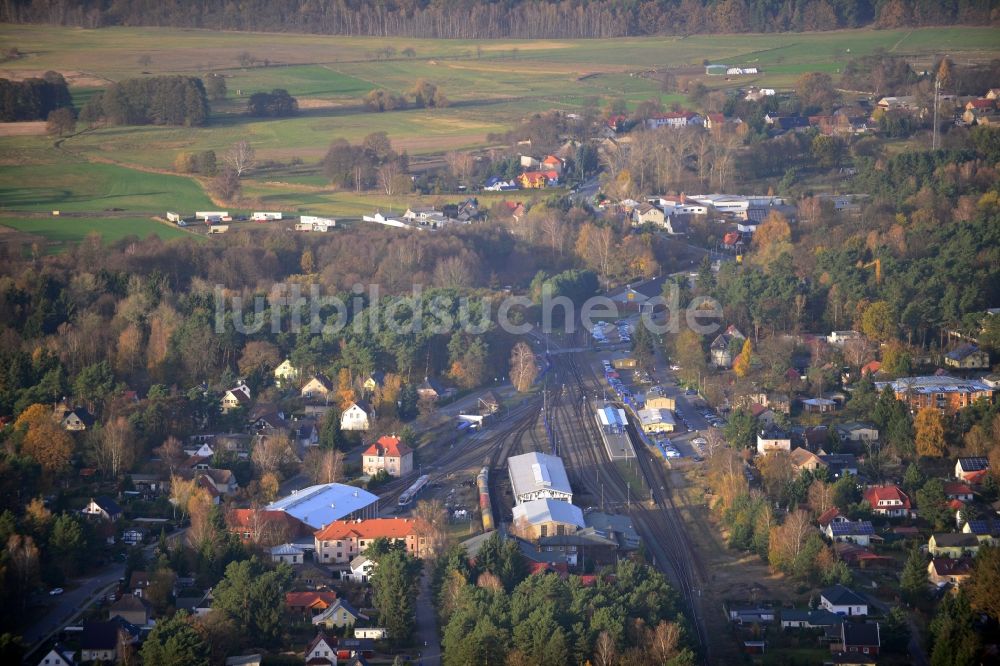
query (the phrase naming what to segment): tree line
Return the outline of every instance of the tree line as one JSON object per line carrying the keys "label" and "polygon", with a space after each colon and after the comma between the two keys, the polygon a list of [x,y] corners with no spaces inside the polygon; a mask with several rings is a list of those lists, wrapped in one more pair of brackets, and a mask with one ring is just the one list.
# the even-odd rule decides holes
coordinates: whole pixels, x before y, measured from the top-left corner
{"label": "tree line", "polygon": [[0,5],[0,21],[16,23],[48,23],[92,28],[121,25],[150,25],[170,27],[260,31],[279,31],[384,37],[389,36],[473,39],[518,38],[606,38],[641,35],[813,31],[872,26],[880,28],[957,24],[986,25],[993,19],[998,0],[629,0],[514,0],[500,4],[472,0],[401,0],[375,4],[353,0],[317,3],[302,0],[278,4],[257,0],[235,6],[224,0],[209,0],[192,7],[145,0],[127,0],[111,3],[106,0],[15,0]]}
{"label": "tree line", "polygon": [[209,107],[205,86],[200,78],[188,76],[156,76],[127,79],[110,85],[103,91],[92,96],[80,111],[80,121],[91,123],[102,122],[112,125],[168,125],[201,126],[208,120]]}
{"label": "tree line", "polygon": [[60,73],[48,70],[41,78],[33,77],[18,81],[0,79],[0,122],[46,120],[51,112],[61,108],[68,108],[72,111],[72,102],[67,83]]}

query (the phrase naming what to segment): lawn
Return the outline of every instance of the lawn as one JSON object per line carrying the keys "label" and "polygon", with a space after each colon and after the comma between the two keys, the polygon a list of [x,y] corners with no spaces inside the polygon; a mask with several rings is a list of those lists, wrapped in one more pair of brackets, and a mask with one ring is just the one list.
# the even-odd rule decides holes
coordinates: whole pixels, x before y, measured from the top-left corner
{"label": "lawn", "polygon": [[146,218],[106,218],[44,217],[32,218],[0,217],[0,226],[8,227],[24,233],[41,236],[56,247],[63,244],[80,242],[91,233],[98,233],[107,244],[129,236],[144,238],[150,235],[155,235],[165,240],[181,237],[195,237],[183,230]]}
{"label": "lawn", "polygon": [[197,182],[185,177],[143,172],[115,165],[65,160],[60,162],[13,165],[0,165],[0,204],[3,210],[87,212],[102,211],[113,208],[131,212],[162,215],[168,210],[193,213],[197,209],[213,206]]}

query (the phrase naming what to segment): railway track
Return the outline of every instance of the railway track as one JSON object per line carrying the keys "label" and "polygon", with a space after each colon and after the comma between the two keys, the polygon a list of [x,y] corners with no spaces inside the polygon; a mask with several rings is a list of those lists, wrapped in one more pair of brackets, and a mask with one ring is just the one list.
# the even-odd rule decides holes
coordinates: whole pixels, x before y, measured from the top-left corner
{"label": "railway track", "polygon": [[661,466],[656,464],[644,446],[638,448],[636,461],[640,477],[648,491],[651,503],[634,501],[631,491],[618,466],[606,456],[601,438],[593,419],[589,399],[601,390],[600,382],[592,368],[581,369],[575,354],[564,354],[556,362],[555,377],[561,384],[550,402],[552,411],[550,417],[559,453],[576,473],[578,481],[594,495],[621,507],[623,511],[632,517],[658,567],[670,576],[686,600],[698,640],[707,657],[711,647],[701,616],[699,589],[705,574],[667,489],[667,481]]}

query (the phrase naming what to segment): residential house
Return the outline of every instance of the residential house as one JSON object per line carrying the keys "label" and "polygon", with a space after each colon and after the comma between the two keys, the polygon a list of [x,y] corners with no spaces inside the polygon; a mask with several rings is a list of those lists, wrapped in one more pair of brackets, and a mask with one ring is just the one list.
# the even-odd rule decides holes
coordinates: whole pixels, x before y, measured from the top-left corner
{"label": "residential house", "polygon": [[38,663],[38,666],[75,666],[76,662],[74,658],[75,652],[67,648],[60,643],[56,643],[42,658]]}
{"label": "residential house", "polygon": [[334,390],[334,386],[331,380],[322,373],[316,373],[300,390],[300,395],[304,398],[310,399],[317,398],[326,399]]}
{"label": "residential house", "polygon": [[365,554],[359,554],[350,561],[350,571],[346,575],[347,579],[351,580],[357,583],[363,584],[369,581],[373,570],[376,565],[375,561]]}
{"label": "residential house", "polygon": [[828,454],[822,451],[819,454],[820,459],[826,464],[832,478],[838,479],[847,474],[857,476],[858,472],[857,460],[855,456],[851,454]]}
{"label": "residential house", "polygon": [[572,490],[561,458],[540,452],[532,452],[508,458],[508,469],[515,505],[538,499],[554,499],[572,503]]}
{"label": "residential house", "polygon": [[842,440],[853,442],[866,442],[878,440],[879,432],[876,426],[870,424],[855,422],[849,422],[835,426],[838,434]]}
{"label": "residential house", "polygon": [[960,369],[985,369],[990,367],[990,361],[989,354],[973,344],[965,344],[947,353],[944,358],[944,364],[947,366]]}
{"label": "residential house", "polygon": [[61,421],[61,425],[65,430],[77,432],[86,430],[94,425],[96,418],[85,408],[81,407],[77,407],[72,410],[66,412]]}
{"label": "residential house", "polygon": [[363,473],[367,475],[374,475],[383,470],[391,476],[398,478],[413,472],[413,451],[396,436],[382,436],[362,453]]}
{"label": "residential house", "polygon": [[873,376],[879,373],[881,369],[881,361],[873,360],[861,367],[860,372],[861,377],[868,376]]}
{"label": "residential house", "polygon": [[80,662],[106,662],[113,663],[117,661],[120,632],[123,632],[125,641],[134,644],[137,640],[139,633],[139,628],[118,617],[111,620],[102,622],[89,622],[85,623],[79,635],[80,657]]}
{"label": "residential house", "polygon": [[285,592],[285,607],[289,612],[308,616],[316,616],[327,609],[336,602],[337,596],[335,592],[327,590],[311,590],[307,591]]}
{"label": "residential house", "polygon": [[883,111],[898,110],[903,110],[912,111],[917,109],[916,96],[887,96],[880,99],[877,103],[877,107]]}
{"label": "residential house", "polygon": [[698,125],[704,126],[704,121],[702,116],[696,113],[688,111],[666,113],[653,117],[646,120],[646,124],[649,129],[656,129],[661,127],[680,128]]}
{"label": "residential house", "polygon": [[946,375],[934,375],[930,376],[907,377],[888,382],[875,382],[876,390],[881,391],[888,385],[894,393],[897,400],[904,401],[913,412],[926,407],[933,407],[950,414],[969,406],[982,399],[991,402],[995,393],[994,389],[977,380],[966,380]]}
{"label": "residential house", "polygon": [[224,414],[240,407],[249,407],[252,402],[252,397],[250,388],[244,382],[240,382],[236,387],[226,390],[221,400],[221,409]]}
{"label": "residential house", "polygon": [[690,231],[691,219],[691,215],[687,214],[674,212],[667,216],[664,224],[664,228],[667,233],[671,235],[685,235]]}
{"label": "residential house", "polygon": [[874,533],[873,527],[870,521],[844,521],[842,522],[832,522],[827,525],[824,531],[825,535],[834,542],[845,542],[857,544],[863,546],[869,546],[871,537]]}
{"label": "residential house", "polygon": [[731,622],[735,622],[739,624],[760,624],[774,622],[776,618],[774,609],[767,605],[755,604],[740,604],[725,602],[725,608],[726,614]]}
{"label": "residential house", "polygon": [[934,557],[944,557],[957,558],[967,555],[975,555],[979,550],[980,542],[976,535],[968,533],[936,533],[931,535],[928,544],[928,552]]}
{"label": "residential house", "polygon": [[99,496],[92,499],[81,511],[84,515],[114,522],[123,516],[123,511],[119,505],[112,499],[106,496]]}
{"label": "residential house", "polygon": [[337,666],[337,652],[335,648],[337,643],[335,639],[332,640],[327,638],[321,629],[306,648],[304,656],[305,663],[309,666]]}
{"label": "residential house", "polygon": [[776,450],[791,451],[791,438],[787,433],[775,428],[768,430],[761,430],[757,436],[757,452],[762,455],[770,451]]}
{"label": "residential house", "polygon": [[304,561],[305,551],[301,548],[290,543],[284,543],[270,548],[270,555],[272,562],[283,562],[292,565],[302,564]]}
{"label": "residential house", "polygon": [[437,400],[449,396],[453,391],[447,388],[437,379],[433,377],[425,377],[424,382],[417,387],[418,398],[432,400]]}
{"label": "residential house", "polygon": [[384,538],[391,541],[403,543],[410,554],[420,557],[426,554],[427,542],[423,535],[419,533],[417,522],[411,518],[373,518],[365,520],[334,520],[314,533],[315,552],[317,561],[323,564],[349,564],[354,557],[365,552],[368,546],[377,538]]}
{"label": "residential house", "polygon": [[817,518],[817,522],[822,531],[826,532],[826,527],[832,523],[836,522],[840,523],[849,522],[849,519],[841,513],[840,509],[836,507],[831,507],[824,512]]}
{"label": "residential house", "polygon": [[294,569],[294,585],[298,587],[305,587],[316,589],[330,586],[334,580],[333,576],[328,568],[316,564],[311,561],[308,561]]}
{"label": "residential house", "polygon": [[996,104],[996,100],[991,98],[977,98],[969,101],[964,106],[965,110],[976,111],[982,111],[995,109]]}
{"label": "residential house", "polygon": [[970,486],[963,482],[946,482],[944,485],[944,493],[949,500],[958,500],[962,502],[971,502],[974,498],[974,492]]}
{"label": "residential house", "polygon": [[553,155],[548,155],[541,163],[541,169],[544,171],[554,171],[558,174],[562,173],[564,166],[563,160]]}
{"label": "residential house", "polygon": [[142,543],[145,536],[145,530],[138,527],[133,527],[123,531],[121,539],[126,545],[133,546]]}
{"label": "residential house", "polygon": [[143,597],[150,583],[150,577],[148,571],[132,571],[128,588],[133,596]]}
{"label": "residential house", "polygon": [[955,467],[955,478],[959,480],[971,483],[977,483],[984,479],[990,468],[988,457],[983,456],[976,456],[972,457],[961,457],[957,459]]}
{"label": "residential house", "polygon": [[967,580],[971,574],[974,564],[974,558],[967,556],[957,558],[945,557],[935,557],[928,565],[927,569],[929,582],[937,586],[948,584],[958,587]]}
{"label": "residential house", "polygon": [[532,540],[542,537],[558,535],[571,535],[585,526],[583,513],[581,509],[570,503],[553,499],[538,499],[519,504],[513,507],[513,525],[516,534],[522,538]]}
{"label": "residential house", "polygon": [[992,519],[976,519],[970,520],[963,526],[962,530],[964,534],[972,534],[977,538],[980,544],[987,544],[995,547],[1000,545],[1000,520],[996,520]]}
{"label": "residential house", "polygon": [[820,598],[820,606],[827,611],[843,616],[868,616],[868,602],[852,590],[842,585],[838,584],[822,590]]}
{"label": "residential house", "polygon": [[834,412],[837,407],[837,403],[832,400],[824,398],[808,398],[801,401],[805,413],[827,413]]}
{"label": "residential house", "polygon": [[139,596],[125,594],[109,608],[109,619],[120,617],[130,624],[140,627],[148,626],[152,617],[152,609],[149,603]]}
{"label": "residential house", "polygon": [[633,225],[640,226],[648,223],[663,227],[665,223],[665,216],[663,210],[648,203],[642,203],[633,210]]}
{"label": "residential house", "polygon": [[782,629],[795,628],[804,628],[808,629],[832,627],[843,623],[842,616],[820,609],[813,610],[807,609],[782,609],[780,615]]}
{"label": "residential house", "polygon": [[878,656],[880,648],[880,635],[879,624],[875,622],[858,623],[852,622],[843,622],[840,627],[840,639],[838,643],[831,643],[830,649],[834,652],[842,652],[849,655],[858,654]]}
{"label": "residential house", "polygon": [[312,623],[317,626],[321,625],[329,629],[335,627],[341,628],[354,626],[359,620],[368,620],[368,617],[357,610],[352,606],[344,598],[337,598],[329,607],[312,618]]}
{"label": "residential house", "polygon": [[911,500],[898,486],[890,485],[888,486],[870,486],[864,492],[864,500],[870,504],[873,513],[889,517],[907,517],[913,515]]}
{"label": "residential house", "polygon": [[790,461],[795,472],[799,474],[805,471],[814,471],[817,469],[826,467],[825,463],[815,454],[805,448],[800,447],[792,450],[789,456]]}
{"label": "residential house", "polygon": [[275,368],[273,375],[278,386],[284,386],[298,381],[300,374],[300,370],[293,365],[290,359],[286,359]]}
{"label": "residential house", "polygon": [[354,402],[341,413],[340,426],[341,430],[352,431],[365,431],[369,429],[374,419],[375,413],[371,406],[366,401],[358,399]]}
{"label": "residential house", "polygon": [[733,340],[745,340],[745,337],[735,326],[731,325],[725,331],[714,339],[710,346],[710,353],[713,365],[719,368],[727,368],[731,367],[734,357],[731,352]]}
{"label": "residential house", "polygon": [[546,187],[548,180],[543,172],[535,171],[526,171],[519,175],[517,179],[519,184],[522,189],[541,189]]}
{"label": "residential house", "polygon": [[363,389],[368,393],[372,393],[379,388],[383,387],[385,379],[385,373],[381,371],[377,370],[374,371],[366,377],[362,385]]}

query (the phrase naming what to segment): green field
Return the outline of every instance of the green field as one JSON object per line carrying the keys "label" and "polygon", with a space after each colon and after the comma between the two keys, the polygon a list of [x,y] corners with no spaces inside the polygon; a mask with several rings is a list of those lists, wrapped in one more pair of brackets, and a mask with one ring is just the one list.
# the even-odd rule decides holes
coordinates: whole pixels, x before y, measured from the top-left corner
{"label": "green field", "polygon": [[92,233],[98,233],[107,244],[129,236],[145,237],[155,235],[165,240],[192,235],[180,229],[146,218],[104,218],[42,217],[32,218],[0,217],[0,225],[28,234],[42,237],[54,245],[57,250],[60,245],[79,242]]}
{"label": "green field", "polygon": [[[761,85],[788,89],[803,71],[837,72],[852,58],[882,49],[908,58],[919,70],[943,52],[962,62],[1000,57],[1000,32],[990,28],[963,27],[881,31],[863,30],[824,33],[640,38],[605,40],[512,40],[484,41],[397,39],[391,42],[398,55],[382,59],[385,40],[332,36],[131,28],[89,30],[48,26],[0,25],[0,41],[27,53],[27,58],[0,63],[0,76],[30,76],[52,69],[66,74],[77,106],[108,82],[142,74],[223,74],[227,81],[229,100],[214,106],[210,124],[202,128],[164,127],[96,128],[68,138],[57,149],[48,137],[0,136],[0,210],[99,212],[114,207],[143,216],[170,210],[188,212],[211,205],[198,180],[168,175],[178,151],[214,150],[221,154],[238,139],[249,138],[261,160],[278,163],[251,175],[244,192],[259,204],[336,216],[358,216],[377,208],[405,208],[408,199],[340,192],[327,188],[316,166],[332,140],[341,137],[356,142],[372,131],[386,131],[396,148],[418,158],[489,146],[487,134],[505,132],[531,114],[557,108],[569,112],[623,96],[632,106],[649,97],[684,104],[684,96],[663,94],[652,70],[670,70],[677,75],[698,78],[714,88]],[[369,89],[382,88],[401,95],[420,77],[436,83],[452,103],[448,108],[366,113],[360,102]],[[284,87],[300,100],[301,115],[287,119],[251,119],[242,113],[249,94]],[[759,66],[761,75],[731,80],[704,76],[703,62]],[[269,66],[242,67],[238,62],[245,51]],[[415,51],[414,58],[400,55],[408,47]],[[143,55],[152,61],[140,66]]]}
{"label": "green field", "polygon": [[101,164],[67,161],[66,163],[28,164],[20,166],[0,166],[0,206],[3,210],[85,212],[103,211],[114,208],[125,210],[164,214],[167,210],[193,211],[197,208],[212,208],[213,204],[196,182],[189,178],[138,171],[110,164]]}

